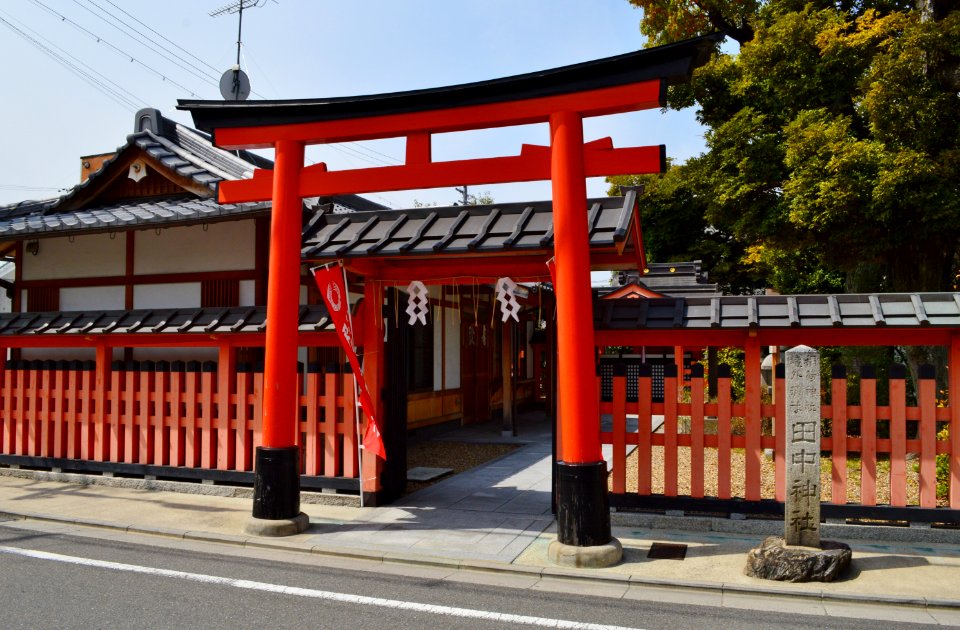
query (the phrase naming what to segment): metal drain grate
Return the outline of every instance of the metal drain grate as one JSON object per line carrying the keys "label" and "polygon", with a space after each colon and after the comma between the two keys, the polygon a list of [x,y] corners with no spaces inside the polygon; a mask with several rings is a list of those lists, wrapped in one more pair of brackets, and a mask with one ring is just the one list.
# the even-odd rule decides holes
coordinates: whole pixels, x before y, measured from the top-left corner
{"label": "metal drain grate", "polygon": [[651,559],[663,559],[684,560],[687,550],[687,545],[680,544],[652,543],[649,551],[647,557]]}

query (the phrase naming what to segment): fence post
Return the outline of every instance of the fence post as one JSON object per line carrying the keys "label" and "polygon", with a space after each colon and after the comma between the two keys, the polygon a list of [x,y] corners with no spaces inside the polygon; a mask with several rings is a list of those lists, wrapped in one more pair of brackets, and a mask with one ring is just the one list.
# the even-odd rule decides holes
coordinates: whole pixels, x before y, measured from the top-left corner
{"label": "fence post", "polygon": [[775,497],[777,501],[784,502],[786,492],[785,469],[786,447],[786,434],[785,365],[782,361],[778,361],[775,366],[775,383],[774,387],[775,409],[774,427],[775,445],[774,453],[775,469]]}
{"label": "fence post", "polygon": [[731,499],[731,377],[730,365],[723,363],[717,367],[718,383],[717,403],[718,407],[717,415],[718,463],[718,499]]}
{"label": "fence post", "polygon": [[860,504],[872,506],[876,505],[877,447],[876,374],[875,368],[869,364],[861,367],[860,392],[861,420],[861,491]]}
{"label": "fence post", "polygon": [[691,416],[690,431],[691,435],[690,462],[691,496],[695,498],[703,498],[704,494],[704,385],[703,381],[704,369],[702,363],[695,363],[691,368]]}
{"label": "fence post", "polygon": [[761,438],[761,352],[759,340],[756,336],[748,338],[745,344],[745,391],[744,395],[745,413],[745,498],[749,501],[759,501],[761,497],[761,461],[762,457]]}
{"label": "fence post", "polygon": [[890,436],[891,441],[890,464],[891,505],[901,507],[906,505],[906,389],[905,385],[906,371],[905,366],[901,364],[895,364],[890,367],[889,378]]}
{"label": "fence post", "polygon": [[819,354],[817,350],[800,345],[785,352],[786,377],[787,489],[785,505],[785,544],[819,547],[820,497],[820,458],[821,416]]}
{"label": "fence post", "polygon": [[626,433],[626,366],[622,363],[616,363],[614,367],[613,384],[613,397],[612,404],[613,408],[612,425],[612,459],[613,463],[612,478],[612,492],[620,494],[625,493],[625,473],[626,459],[625,455],[626,445],[625,441]]}
{"label": "fence post", "polygon": [[231,420],[237,415],[232,412],[231,399],[234,393],[233,388],[236,382],[236,348],[228,343],[222,343],[218,350],[217,374],[216,461],[216,467],[220,470],[230,470],[235,468],[236,446],[236,438],[231,439]]}
{"label": "fence post", "polygon": [[846,368],[842,365],[833,365],[832,370],[832,380],[831,384],[832,408],[831,414],[832,430],[832,451],[831,455],[832,467],[831,502],[835,504],[847,504],[847,387]]}
{"label": "fence post", "polygon": [[935,368],[931,365],[921,365],[919,369],[918,388],[918,403],[920,414],[919,428],[920,456],[919,503],[922,508],[936,508],[936,502],[936,401],[936,387]]}
{"label": "fence post", "polygon": [[652,490],[652,440],[651,436],[652,426],[652,366],[647,363],[642,363],[639,367],[638,382],[638,495],[650,495]]}
{"label": "fence post", "polygon": [[951,338],[951,343],[949,351],[949,392],[951,409],[949,435],[950,448],[949,463],[950,478],[949,487],[949,506],[955,509],[960,508],[960,332],[954,332]]}

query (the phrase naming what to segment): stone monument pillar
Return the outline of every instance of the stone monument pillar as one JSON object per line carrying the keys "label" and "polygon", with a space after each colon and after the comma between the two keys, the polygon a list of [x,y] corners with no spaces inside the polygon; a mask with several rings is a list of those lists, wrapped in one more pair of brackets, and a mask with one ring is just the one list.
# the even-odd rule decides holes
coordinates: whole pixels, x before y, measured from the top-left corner
{"label": "stone monument pillar", "polygon": [[764,540],[761,546],[750,551],[744,572],[751,577],[792,582],[831,581],[849,565],[853,553],[845,543],[820,540],[820,478],[821,412],[819,352],[807,346],[799,346],[785,352],[786,398],[785,506],[784,537],[772,536]]}
{"label": "stone monument pillar", "polygon": [[786,409],[785,438],[786,445],[785,470],[786,474],[785,521],[784,538],[788,546],[820,547],[820,451],[821,437],[819,352],[807,346],[799,346],[785,352],[785,371],[787,384],[785,405]]}

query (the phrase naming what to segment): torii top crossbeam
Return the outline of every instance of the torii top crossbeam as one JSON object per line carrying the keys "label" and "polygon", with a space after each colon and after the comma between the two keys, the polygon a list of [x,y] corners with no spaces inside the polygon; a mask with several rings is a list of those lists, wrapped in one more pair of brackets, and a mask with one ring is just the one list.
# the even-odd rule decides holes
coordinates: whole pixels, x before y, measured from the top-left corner
{"label": "torii top crossbeam", "polygon": [[[704,62],[719,40],[717,36],[706,37],[585,63],[518,76],[442,88],[343,98],[278,101],[180,101],[180,108],[192,112],[196,126],[212,132],[215,144],[230,149],[273,147],[277,153],[274,170],[258,170],[252,179],[222,182],[218,192],[221,203],[273,200],[268,290],[263,437],[265,446],[289,450],[295,462],[296,421],[288,415],[295,406],[296,317],[298,308],[302,197],[551,179],[553,183],[554,238],[562,465],[567,467],[558,489],[559,539],[565,544],[589,546],[606,544],[610,539],[609,516],[591,521],[572,514],[603,514],[606,503],[605,465],[600,452],[599,404],[594,385],[594,342],[591,301],[585,177],[661,172],[666,164],[663,146],[615,149],[610,138],[584,144],[582,118],[664,106],[667,84],[685,81],[696,66]],[[431,153],[431,134],[544,122],[550,125],[550,147],[524,146],[519,155],[434,163]],[[404,165],[332,171],[323,164],[304,166],[304,145],[396,137],[406,138],[406,157]],[[378,318],[381,300],[374,283],[366,283],[367,326]],[[383,343],[375,328],[363,335],[365,344]],[[372,392],[378,391],[376,374],[366,379]],[[380,353],[375,345],[366,350],[375,362]],[[254,513],[257,517],[258,498],[255,491]]]}

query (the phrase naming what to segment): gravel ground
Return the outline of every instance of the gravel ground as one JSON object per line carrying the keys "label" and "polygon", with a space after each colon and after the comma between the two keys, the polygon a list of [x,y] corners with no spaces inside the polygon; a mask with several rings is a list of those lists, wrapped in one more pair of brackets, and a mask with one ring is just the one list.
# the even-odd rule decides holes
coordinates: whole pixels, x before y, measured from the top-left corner
{"label": "gravel ground", "polygon": [[437,441],[425,441],[410,445],[407,454],[407,469],[418,467],[436,467],[453,469],[453,473],[429,482],[407,482],[405,494],[409,494],[447,478],[452,474],[457,474],[465,471],[512,452],[520,446],[515,444],[498,444]]}
{"label": "gravel ground", "polygon": [[[739,448],[731,451],[731,491],[733,497],[745,497],[745,452]],[[717,496],[717,449],[706,449],[704,460],[704,483],[706,496]],[[690,495],[690,447],[678,447],[678,495]],[[761,460],[761,498],[775,498],[775,462],[764,455]],[[848,462],[847,502],[860,503],[860,474],[859,459],[851,458]],[[663,494],[664,483],[663,474],[663,447],[654,445],[652,456],[652,493]],[[889,461],[878,461],[877,480],[877,504],[890,504],[889,478]],[[635,449],[626,459],[626,492],[638,492],[638,455]],[[919,503],[919,477],[911,462],[907,463],[907,501],[911,506]],[[831,459],[821,458],[821,471],[822,501],[832,502]],[[942,499],[939,505],[947,505]]]}

